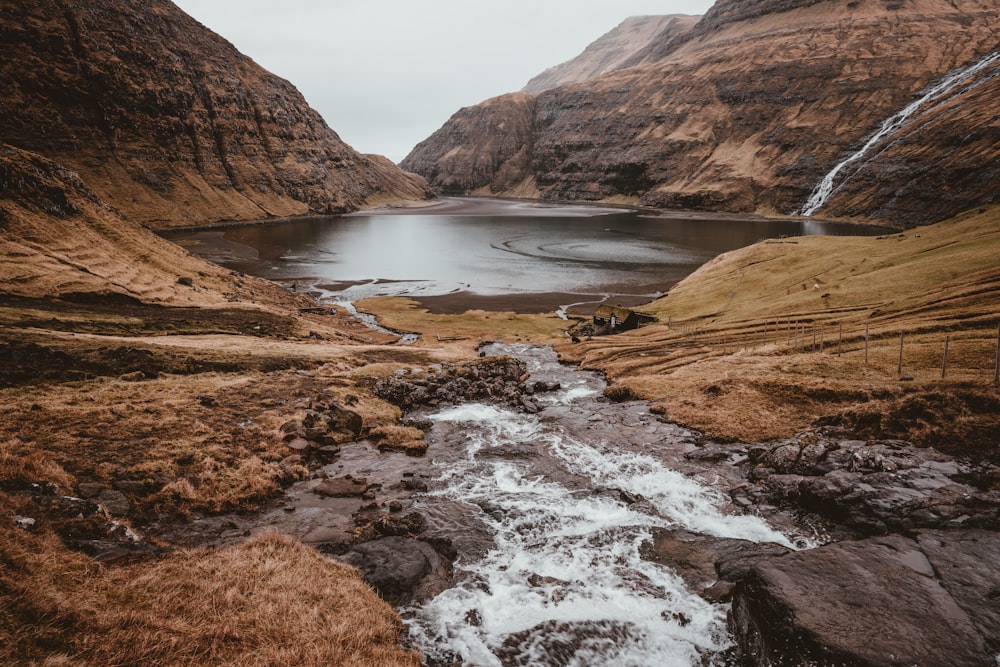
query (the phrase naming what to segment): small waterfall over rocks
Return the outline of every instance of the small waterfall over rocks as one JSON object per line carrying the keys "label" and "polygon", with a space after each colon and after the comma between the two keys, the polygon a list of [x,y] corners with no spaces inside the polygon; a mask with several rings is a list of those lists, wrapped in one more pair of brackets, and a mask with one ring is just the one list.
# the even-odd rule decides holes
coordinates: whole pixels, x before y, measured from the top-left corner
{"label": "small waterfall over rocks", "polygon": [[[965,85],[971,78],[1000,61],[1000,51],[990,54],[968,65],[954,70],[942,79],[929,87],[915,100],[896,113],[885,120],[878,129],[860,149],[836,165],[827,173],[796,215],[811,216],[825,204],[835,192],[855,174],[859,171],[860,167],[842,177],[838,184],[837,179],[846,168],[862,159],[876,146],[886,138],[894,134],[917,118],[955,96],[981,84],[982,80]],[[943,97],[935,106],[923,109],[930,102]],[[991,78],[1000,72],[999,70],[986,77]]]}
{"label": "small waterfall over rocks", "polygon": [[711,603],[698,595],[670,568],[643,558],[643,548],[657,529],[679,529],[702,535],[795,547],[792,541],[756,516],[725,512],[726,499],[714,487],[669,468],[663,457],[667,450],[683,448],[693,434],[674,425],[659,422],[643,407],[601,401],[603,382],[596,374],[561,367],[550,348],[493,345],[489,354],[508,354],[525,360],[533,377],[560,383],[561,390],[537,398],[544,409],[536,415],[502,406],[472,403],[423,415],[436,424],[428,435],[439,454],[440,476],[416,508],[427,517],[430,533],[451,540],[458,552],[454,585],[426,603],[401,611],[428,665],[513,666],[597,665],[616,666],[655,665],[683,667],[723,664],[720,654],[732,644],[726,625],[727,605]]}

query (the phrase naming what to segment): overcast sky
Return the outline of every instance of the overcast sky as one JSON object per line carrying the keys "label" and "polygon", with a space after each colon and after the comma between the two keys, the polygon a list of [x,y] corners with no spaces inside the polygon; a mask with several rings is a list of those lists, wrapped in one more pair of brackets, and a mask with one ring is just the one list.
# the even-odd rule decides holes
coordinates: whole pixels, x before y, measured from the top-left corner
{"label": "overcast sky", "polygon": [[270,71],[291,81],[345,142],[363,153],[380,153],[398,162],[419,142],[439,128],[455,111],[500,94],[517,91],[542,70],[578,55],[588,44],[631,15],[702,14],[714,3],[710,0],[509,0],[486,2],[475,0],[174,0],[181,8]]}

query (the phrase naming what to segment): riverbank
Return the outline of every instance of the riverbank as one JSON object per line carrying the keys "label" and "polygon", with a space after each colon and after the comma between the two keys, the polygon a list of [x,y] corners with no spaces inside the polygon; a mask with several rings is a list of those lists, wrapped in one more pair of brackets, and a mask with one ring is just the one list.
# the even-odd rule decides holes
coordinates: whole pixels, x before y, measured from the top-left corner
{"label": "riverbank", "polygon": [[[185,518],[231,511],[259,512],[295,482],[315,474],[358,434],[330,425],[340,408],[359,415],[375,448],[384,447],[405,463],[420,441],[419,428],[399,423],[401,412],[366,389],[370,379],[475,357],[481,341],[554,342],[563,356],[605,373],[612,382],[607,397],[651,399],[663,419],[695,427],[707,435],[745,443],[792,437],[825,418],[865,439],[907,439],[923,446],[961,445],[951,453],[987,464],[995,454],[997,405],[990,372],[996,305],[997,208],[942,225],[878,239],[800,239],[760,244],[712,262],[651,307],[661,323],[629,333],[574,343],[563,333],[567,323],[553,316],[475,310],[458,315],[431,315],[410,301],[378,299],[363,304],[394,329],[421,332],[417,346],[402,347],[301,294],[291,295],[276,285],[204,264],[169,248],[150,245],[156,269],[143,273],[143,297],[108,294],[108,275],[144,261],[105,252],[95,264],[103,272],[84,274],[63,267],[21,283],[22,294],[6,294],[2,304],[5,383],[0,398],[8,409],[0,423],[2,500],[9,509],[0,525],[11,567],[6,570],[4,607],[26,618],[54,618],[52,626],[40,621],[7,648],[10,656],[45,659],[57,651],[110,651],[109,642],[133,640],[108,631],[117,623],[111,615],[95,624],[75,620],[74,608],[108,609],[109,598],[92,596],[127,575],[171,589],[176,574],[209,554],[146,538],[152,525],[169,521],[182,532]],[[871,336],[869,365],[864,364],[861,332],[856,326],[836,349],[831,342],[837,319],[900,328],[906,337],[906,380],[896,371],[897,328]],[[788,480],[781,471],[733,496],[734,507],[777,502],[764,482]],[[995,490],[999,476],[988,465],[963,473],[980,492]],[[947,379],[940,381],[941,334],[952,336]],[[297,551],[274,550],[276,567],[298,570]],[[214,639],[187,629],[177,635],[207,651]],[[81,286],[57,299],[46,294],[63,278]],[[358,609],[377,609],[376,597],[358,593]],[[163,656],[173,655],[169,642],[144,649]],[[156,604],[133,589],[131,605]],[[812,325],[827,324],[812,350]],[[277,652],[290,636],[271,632]],[[70,586],[59,571],[84,573]],[[22,632],[21,625],[0,627],[8,638]],[[158,621],[170,626],[174,617],[161,607]],[[727,464],[705,459],[706,472]],[[735,448],[725,458],[749,456]],[[331,576],[347,577],[330,564]],[[87,251],[103,252],[94,240]]]}

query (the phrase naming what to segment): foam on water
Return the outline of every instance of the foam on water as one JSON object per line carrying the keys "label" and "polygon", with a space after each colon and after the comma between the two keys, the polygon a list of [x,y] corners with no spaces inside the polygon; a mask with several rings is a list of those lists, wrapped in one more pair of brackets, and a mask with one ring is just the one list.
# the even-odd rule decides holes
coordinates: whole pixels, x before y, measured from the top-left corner
{"label": "foam on water", "polygon": [[[677,526],[708,534],[790,544],[786,538],[755,517],[722,515],[720,494],[663,466],[651,456],[616,450],[604,443],[586,443],[545,419],[492,406],[475,404],[444,410],[431,419],[462,427],[451,432],[464,436],[465,457],[448,465],[433,496],[483,508],[482,520],[493,535],[493,548],[480,558],[456,562],[457,584],[421,607],[405,610],[413,641],[433,663],[461,658],[467,665],[701,665],[731,644],[725,625],[726,607],[711,604],[690,591],[670,568],[640,558],[640,545],[652,539],[651,528]],[[567,478],[589,480],[589,485],[564,484],[534,473],[530,462],[509,460],[495,454],[511,446],[535,448],[563,467]],[[553,401],[589,400],[596,391],[583,385],[565,388]],[[650,503],[625,504],[616,489],[642,494]]]}

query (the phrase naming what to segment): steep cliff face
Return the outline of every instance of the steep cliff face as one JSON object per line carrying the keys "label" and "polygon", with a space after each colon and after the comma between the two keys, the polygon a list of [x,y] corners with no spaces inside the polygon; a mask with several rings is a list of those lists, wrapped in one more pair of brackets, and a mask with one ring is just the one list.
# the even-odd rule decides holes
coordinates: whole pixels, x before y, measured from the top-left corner
{"label": "steep cliff face", "polygon": [[80,2],[0,0],[0,75],[6,86],[0,101],[0,137],[6,143],[45,155],[77,171],[95,192],[134,219],[158,227],[320,212],[343,212],[386,200],[427,196],[424,181],[382,161],[362,156],[341,141],[291,84],[270,74],[167,0],[85,0]]}
{"label": "steep cliff face", "polygon": [[666,15],[662,16],[644,16],[630,17],[591,44],[576,58],[548,69],[530,80],[521,92],[536,94],[561,86],[584,81],[621,68],[638,54],[648,51],[653,45],[668,42],[674,38],[687,32],[697,23],[700,17],[687,15]]}
{"label": "steep cliff face", "polygon": [[[916,93],[955,68],[998,48],[1000,12],[993,0],[720,0],[691,31],[662,40],[632,57],[639,64],[583,82],[543,92],[537,96],[530,137],[521,144],[530,154],[530,167],[521,180],[506,174],[504,182],[532,180],[542,198],[576,200],[627,200],[652,206],[787,214],[800,208],[823,175],[862,145],[883,120],[908,104]],[[997,102],[986,85],[949,104],[962,123],[940,121],[881,155],[869,166],[872,173],[885,172],[905,182],[916,158],[929,169],[946,157],[956,165],[950,174],[958,180],[961,171],[988,174],[995,159],[990,146]],[[942,186],[957,190],[951,201],[934,208],[889,203],[899,189],[889,186],[830,201],[830,212],[881,218],[901,225],[928,221],[997,198],[988,178],[976,176]],[[405,162],[436,185],[462,168],[455,161],[433,173],[423,168],[460,147],[442,141],[420,144]],[[480,106],[477,113],[499,120],[492,102]],[[968,128],[980,128],[977,141],[967,143]],[[488,189],[502,195],[502,183],[492,180]],[[476,138],[459,149],[472,155]],[[448,124],[435,137],[448,133]],[[854,182],[863,190],[864,178]]]}
{"label": "steep cliff face", "polygon": [[400,164],[402,168],[425,176],[437,189],[446,194],[479,193],[531,197],[539,195],[533,185],[531,161],[535,97],[526,93],[513,93],[488,100],[479,105],[460,110],[439,130],[415,148]]}

